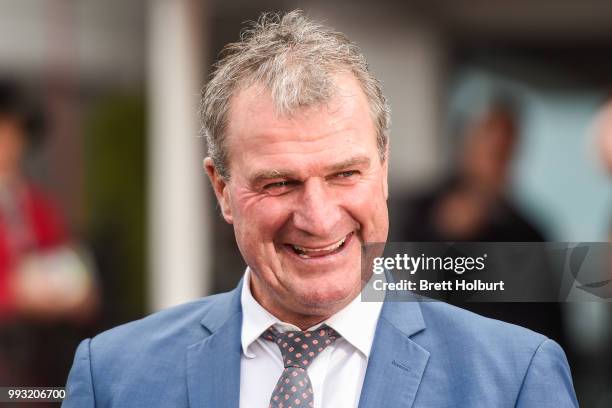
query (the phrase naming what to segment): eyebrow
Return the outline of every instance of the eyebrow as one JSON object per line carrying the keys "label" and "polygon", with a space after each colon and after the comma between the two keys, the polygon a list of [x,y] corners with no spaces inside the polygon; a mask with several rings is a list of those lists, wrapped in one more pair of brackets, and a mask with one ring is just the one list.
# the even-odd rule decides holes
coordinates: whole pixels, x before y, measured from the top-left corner
{"label": "eyebrow", "polygon": [[[337,172],[356,166],[368,168],[370,166],[371,160],[366,156],[356,156],[335,164],[325,167],[326,172],[331,173]],[[250,178],[253,185],[258,184],[266,180],[285,178],[296,178],[294,171],[279,169],[272,169],[270,170],[265,170],[258,172],[252,177]]]}
{"label": "eyebrow", "polygon": [[355,166],[368,168],[370,165],[370,159],[366,156],[356,156],[344,161],[334,164],[326,169],[330,172],[335,172],[343,170]]}

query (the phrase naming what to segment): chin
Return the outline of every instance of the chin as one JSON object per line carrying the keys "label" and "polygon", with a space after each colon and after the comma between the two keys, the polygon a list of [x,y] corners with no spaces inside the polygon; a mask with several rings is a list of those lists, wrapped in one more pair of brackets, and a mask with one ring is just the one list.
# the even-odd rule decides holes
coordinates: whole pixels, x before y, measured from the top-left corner
{"label": "chin", "polygon": [[357,293],[354,288],[329,288],[331,289],[304,293],[297,297],[305,314],[312,315],[323,315],[334,314],[353,300]]}

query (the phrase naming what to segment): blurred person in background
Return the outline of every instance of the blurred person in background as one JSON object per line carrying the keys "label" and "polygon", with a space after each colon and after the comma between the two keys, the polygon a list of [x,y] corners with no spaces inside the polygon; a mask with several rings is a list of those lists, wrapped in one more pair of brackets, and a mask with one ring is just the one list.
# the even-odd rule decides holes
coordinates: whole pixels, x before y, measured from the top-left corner
{"label": "blurred person in background", "polygon": [[596,127],[597,149],[600,155],[603,164],[611,177],[612,177],[612,95],[610,95],[604,103],[597,116],[596,123]]}
{"label": "blurred person in background", "polygon": [[37,357],[37,353],[50,354],[48,349],[42,350],[50,339],[35,338],[45,332],[39,330],[40,326],[86,321],[94,312],[97,298],[91,272],[91,267],[74,247],[62,217],[50,199],[25,174],[24,163],[27,150],[40,141],[43,121],[42,113],[33,108],[18,85],[14,81],[2,80],[0,84],[0,385],[51,385],[46,382],[43,359]]}
{"label": "blurred person in background", "polygon": [[457,167],[452,176],[435,189],[414,201],[413,215],[405,233],[408,240],[419,241],[462,241],[485,242],[502,241],[507,242],[544,241],[543,233],[513,204],[508,195],[511,168],[516,148],[520,140],[518,110],[515,104],[506,99],[499,99],[492,103],[484,114],[472,120],[467,127],[462,145],[459,150]]}
{"label": "blurred person in background", "polygon": [[[596,138],[597,149],[600,155],[601,161],[605,168],[612,182],[612,93],[606,99],[596,118]],[[608,235],[608,240],[612,245],[612,212],[610,215]],[[611,276],[612,274],[612,265],[611,267]]]}
{"label": "blurred person in background", "polygon": [[[596,121],[596,127],[597,149],[600,155],[601,160],[612,181],[612,93],[606,98],[606,100],[599,112]],[[609,222],[608,239],[612,245],[612,215],[611,213]],[[610,274],[612,275],[612,260],[611,263],[611,270]]]}
{"label": "blurred person in background", "polygon": [[[582,263],[574,262],[572,273],[579,278],[576,287],[572,289],[575,301],[566,305],[568,331],[573,334],[570,339],[572,347],[568,349],[573,351],[572,368],[576,381],[576,386],[585,397],[580,400],[585,406],[602,407],[612,407],[612,390],[610,386],[612,378],[612,326],[612,309],[609,301],[612,297],[612,215],[610,201],[612,197],[608,195],[607,212],[600,218],[601,234],[594,239],[604,242],[579,243],[577,247],[586,248],[592,246],[592,251],[584,252],[584,259]],[[587,147],[587,154],[584,160],[599,167],[600,173],[595,175],[612,182],[612,93],[609,92],[593,116],[588,130]],[[590,263],[594,268],[582,275],[581,266]],[[582,199],[589,204],[595,201],[592,196],[586,196]],[[576,213],[576,219],[581,220],[582,213]]]}
{"label": "blurred person in background", "polygon": [[[595,128],[596,146],[601,162],[612,182],[612,93],[609,93],[605,99],[595,118]],[[599,360],[600,355],[606,356],[606,360],[603,366],[603,372],[609,373],[612,372],[612,346],[609,341],[603,341],[604,346],[607,350],[599,354],[595,354],[594,360]],[[611,247],[609,247],[608,268],[605,275],[608,279],[612,279],[612,210],[609,215],[608,226],[608,241]],[[612,325],[608,319],[603,324],[606,328],[604,338],[608,339],[612,338]],[[597,306],[606,309],[607,316],[612,316],[612,309],[609,304],[597,304]],[[612,401],[612,391],[607,388],[603,401],[608,403]],[[601,365],[601,361],[594,361],[594,364]]]}
{"label": "blurred person in background", "polygon": [[[612,93],[610,93],[604,101],[595,118],[594,124],[595,140],[595,146],[601,162],[611,181],[612,181]],[[611,245],[612,243],[612,211],[611,211],[607,225],[608,225],[608,240]],[[612,278],[612,256],[610,262],[610,272],[609,277]]]}
{"label": "blurred person in background", "polygon": [[[410,214],[407,224],[401,231],[401,240],[408,242],[536,242],[545,241],[544,234],[512,201],[509,195],[512,167],[515,153],[520,142],[520,110],[517,102],[504,94],[496,96],[483,113],[468,120],[456,160],[456,168],[452,175],[435,188],[421,196],[413,199],[407,205]],[[447,299],[463,308],[486,316],[524,326],[553,338],[562,345],[566,346],[561,307],[558,303],[507,303],[467,302],[460,299]]]}

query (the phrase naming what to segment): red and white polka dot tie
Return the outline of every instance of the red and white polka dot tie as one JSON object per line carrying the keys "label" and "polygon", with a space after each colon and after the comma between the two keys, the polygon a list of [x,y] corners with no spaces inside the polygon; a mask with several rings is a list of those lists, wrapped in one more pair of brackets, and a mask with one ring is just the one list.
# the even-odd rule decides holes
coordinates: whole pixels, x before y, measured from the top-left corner
{"label": "red and white polka dot tie", "polygon": [[281,333],[271,327],[262,335],[265,339],[276,342],[281,352],[285,368],[271,396],[269,408],[308,408],[314,406],[314,401],[312,385],[307,370],[314,359],[328,346],[337,339],[340,335],[330,327],[323,325],[318,329],[311,331],[292,331]]}

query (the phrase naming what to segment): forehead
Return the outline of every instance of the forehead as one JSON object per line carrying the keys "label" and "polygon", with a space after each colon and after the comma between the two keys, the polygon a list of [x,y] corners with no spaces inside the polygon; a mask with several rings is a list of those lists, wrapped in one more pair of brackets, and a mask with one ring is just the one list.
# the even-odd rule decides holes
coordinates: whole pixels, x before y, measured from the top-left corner
{"label": "forehead", "polygon": [[240,91],[232,98],[226,133],[230,168],[239,163],[243,165],[260,159],[265,162],[283,161],[292,162],[309,158],[318,160],[347,159],[334,156],[367,155],[376,151],[376,131],[367,99],[358,82],[351,74],[336,77],[336,90],[333,96],[325,103],[303,108],[289,114],[279,114],[270,92],[262,86],[254,85]]}

